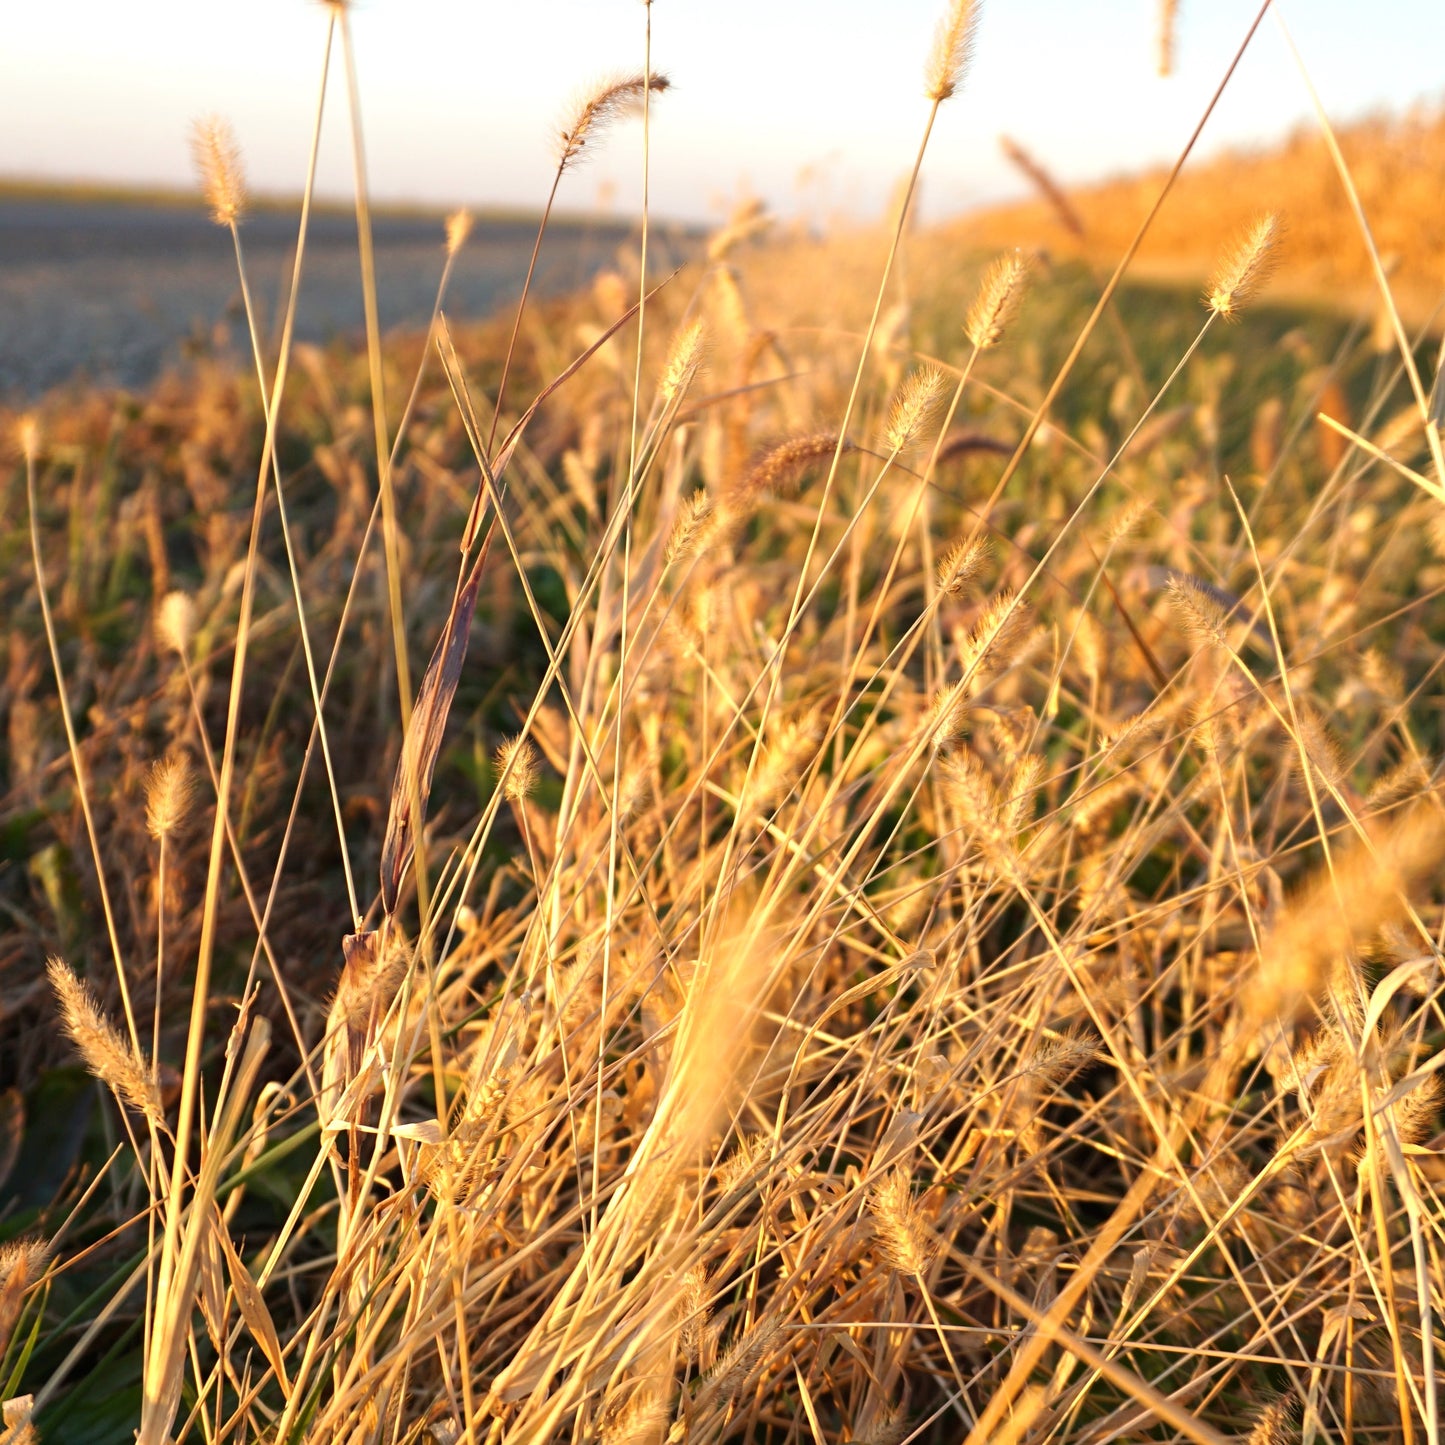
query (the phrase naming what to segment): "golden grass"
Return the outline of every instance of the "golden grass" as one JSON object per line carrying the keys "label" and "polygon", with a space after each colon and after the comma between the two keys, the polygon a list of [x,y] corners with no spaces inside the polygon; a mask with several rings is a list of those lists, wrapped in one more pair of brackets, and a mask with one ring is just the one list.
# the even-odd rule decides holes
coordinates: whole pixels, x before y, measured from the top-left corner
{"label": "golden grass", "polygon": [[[1306,123],[1283,144],[1236,150],[1192,164],[1172,188],[1170,204],[1152,226],[1139,255],[1144,269],[1172,279],[1207,275],[1228,243],[1265,207],[1283,216],[1286,230],[1279,257],[1280,283],[1288,295],[1323,300],[1343,297],[1356,308],[1376,300],[1368,253],[1325,138],[1314,123]],[[1422,220],[1445,181],[1445,110],[1424,105],[1403,116],[1373,116],[1338,127],[1338,140],[1399,302],[1416,322],[1434,316],[1445,257],[1440,231]],[[1167,173],[1161,168],[1064,190],[1049,174],[1046,161],[1005,136],[1002,146],[1038,198],[1000,206],[955,224],[955,234],[969,245],[992,247],[1039,246],[1059,257],[1078,255],[1109,264],[1127,244]]]}
{"label": "golden grass", "polygon": [[[54,1011],[37,986],[45,951],[71,1040],[114,1093],[52,1193],[9,1221],[0,1254],[0,1376],[10,1437],[289,1442],[1265,1440],[1435,1438],[1440,1274],[1441,854],[1437,677],[1445,544],[1422,390],[1368,336],[1251,329],[1270,227],[1247,231],[1200,307],[1071,274],[973,254],[906,226],[911,184],[883,237],[761,246],[757,214],[741,216],[661,290],[627,257],[589,293],[472,329],[447,325],[442,296],[466,224],[438,233],[439,303],[423,335],[354,349],[256,346],[254,376],[205,363],[140,398],[52,398],[21,430],[5,518],[34,551],[11,583],[8,846],[27,858],[21,946],[5,956],[6,1037],[32,1078],[60,1089]],[[951,7],[925,78],[929,120],[962,80],[974,11]],[[625,98],[652,96],[647,63]]]}

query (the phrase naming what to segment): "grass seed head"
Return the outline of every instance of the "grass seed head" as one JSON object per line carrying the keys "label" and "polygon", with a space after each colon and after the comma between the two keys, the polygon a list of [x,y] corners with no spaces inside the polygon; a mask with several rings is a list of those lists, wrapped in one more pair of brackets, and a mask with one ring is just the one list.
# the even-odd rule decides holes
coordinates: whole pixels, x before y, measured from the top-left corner
{"label": "grass seed head", "polygon": [[760,1321],[738,1338],[705,1378],[700,1397],[730,1401],[735,1400],[749,1381],[764,1358],[770,1354],[780,1332],[780,1326],[776,1319],[768,1318]]}
{"label": "grass seed head", "polygon": [[[15,1327],[20,1317],[25,1296],[43,1274],[49,1250],[44,1241],[20,1239],[0,1245],[0,1356],[6,1353],[13,1338]],[[6,1401],[4,1424],[8,1427],[14,1425],[11,1416],[12,1407],[20,1405],[20,1400]],[[12,1437],[7,1433],[0,1433],[0,1442],[9,1445]]]}
{"label": "grass seed head", "polygon": [[607,78],[577,104],[559,133],[559,170],[564,170],[577,161],[586,147],[597,143],[610,125],[636,109],[648,91],[658,95],[670,88],[668,76],[657,73],[647,76],[640,73]]}
{"label": "grass seed head", "polygon": [[693,556],[704,550],[713,537],[717,520],[717,508],[705,490],[699,488],[683,507],[669,537],[665,551],[665,560],[670,565]]}
{"label": "grass seed head", "polygon": [[245,214],[247,203],[247,188],[238,144],[229,122],[217,116],[210,116],[194,121],[191,133],[191,152],[211,218],[217,225],[229,227],[238,223]]}
{"label": "grass seed head", "polygon": [[1000,342],[1008,326],[1017,315],[1029,278],[1030,260],[1023,252],[1016,250],[1000,257],[992,264],[983,281],[978,294],[966,318],[965,331],[973,345],[980,350],[991,348]]}
{"label": "grass seed head", "polygon": [[506,779],[503,784],[505,797],[510,801],[520,803],[530,796],[535,788],[540,769],[539,753],[535,745],[525,735],[503,741],[496,754],[495,767],[497,777]]}
{"label": "grass seed head", "polygon": [[1257,219],[1225,257],[1216,271],[1209,290],[1204,299],[1206,307],[1214,314],[1229,319],[1234,318],[1242,304],[1256,293],[1275,265],[1281,228],[1279,215],[1271,213]]}
{"label": "grass seed head", "polygon": [[1006,135],[1000,138],[1000,146],[1006,159],[1016,167],[1033,185],[1053,211],[1060,225],[1071,235],[1082,241],[1086,233],[1085,223],[1063,188],[1045,166],[1017,141]]}
{"label": "grass seed head", "polygon": [[695,318],[680,329],[673,340],[660,384],[660,396],[664,406],[669,404],[686,392],[702,363],[704,335],[703,321],[699,318]]}
{"label": "grass seed head", "polygon": [[710,1295],[708,1274],[705,1265],[698,1264],[691,1267],[684,1277],[678,1301],[679,1322],[678,1351],[690,1364],[699,1360],[708,1320]]}
{"label": "grass seed head", "polygon": [[1429,1074],[1395,1104],[1395,1116],[1401,1142],[1409,1145],[1422,1145],[1434,1135],[1442,1097],[1442,1084],[1438,1074]]}
{"label": "grass seed head", "polygon": [[451,213],[446,219],[445,228],[446,251],[448,256],[454,256],[463,248],[473,229],[473,216],[467,209],[461,208]]}
{"label": "grass seed head", "polygon": [[1173,74],[1178,16],[1178,0],[1159,0],[1157,43],[1157,73],[1162,79]]}
{"label": "grass seed head", "polygon": [[160,645],[184,658],[188,655],[191,641],[196,630],[196,611],[194,602],[188,594],[180,591],[172,591],[163,598],[157,610],[155,620],[155,634]]}
{"label": "grass seed head", "polygon": [[885,449],[892,454],[901,453],[916,443],[934,413],[946,390],[946,380],[939,368],[928,366],[913,371],[900,388],[890,412],[884,435]]}
{"label": "grass seed head", "polygon": [[644,1386],[635,1389],[622,1407],[606,1415],[601,1423],[600,1440],[602,1445],[654,1445],[662,1439],[672,1413],[668,1399],[659,1391]]}
{"label": "grass seed head", "polygon": [[66,1029],[91,1073],[109,1086],[122,1102],[142,1113],[158,1127],[165,1124],[158,1083],[148,1064],[124,1039],[104,1015],[92,993],[62,960],[52,956],[47,965],[50,981],[59,1002]]}
{"label": "grass seed head", "polygon": [[872,1189],[869,1206],[874,1217],[876,1234],[885,1259],[895,1269],[911,1276],[922,1276],[927,1268],[931,1250],[928,1231],[913,1197],[908,1176],[903,1169],[893,1169]]}
{"label": "grass seed head", "polygon": [[1246,1439],[1246,1445],[1287,1445],[1298,1436],[1295,1421],[1295,1401],[1292,1393],[1287,1393],[1260,1409],[1256,1416],[1254,1425]]}
{"label": "grass seed head", "polygon": [[990,675],[999,672],[1010,665],[1023,645],[1031,628],[1031,610],[1028,603],[1019,598],[1011,589],[1006,588],[995,594],[984,608],[961,651],[961,658],[966,674],[976,687]]}
{"label": "grass seed head", "polygon": [[148,831],[158,840],[169,836],[176,831],[184,820],[193,791],[193,782],[186,759],[178,754],[173,754],[152,767],[146,784],[147,804],[146,818]]}
{"label": "grass seed head", "polygon": [[941,752],[967,731],[968,715],[971,698],[971,686],[960,680],[940,688],[932,697],[923,719],[922,731],[934,752]]}
{"label": "grass seed head", "polygon": [[1170,577],[1167,584],[1168,599],[1185,634],[1195,641],[1222,647],[1226,646],[1225,626],[1226,618],[1225,610],[1207,587],[1192,576],[1177,574]]}
{"label": "grass seed head", "polygon": [[965,541],[959,541],[948,548],[939,559],[936,565],[936,580],[939,592],[946,596],[953,597],[960,596],[989,555],[989,549],[986,540],[975,538]]}
{"label": "grass seed head", "polygon": [[936,28],[925,71],[925,95],[937,104],[954,95],[964,79],[973,56],[981,7],[975,0],[950,0],[948,11]]}
{"label": "grass seed head", "polygon": [[757,455],[735,490],[741,500],[755,500],[764,495],[791,495],[811,468],[841,452],[853,451],[852,445],[830,432],[816,432],[795,436],[776,444]]}

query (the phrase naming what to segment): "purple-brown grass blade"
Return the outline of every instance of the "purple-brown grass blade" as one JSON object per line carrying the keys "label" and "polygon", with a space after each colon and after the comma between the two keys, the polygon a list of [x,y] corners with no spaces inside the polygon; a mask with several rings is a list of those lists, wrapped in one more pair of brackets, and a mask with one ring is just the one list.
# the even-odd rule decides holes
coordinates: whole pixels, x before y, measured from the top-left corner
{"label": "purple-brown grass blade", "polygon": [[425,810],[450,707],[457,688],[467,648],[483,568],[493,535],[489,529],[468,577],[456,593],[447,621],[424,675],[396,771],[380,870],[383,905],[388,916],[395,910],[402,880],[414,854],[416,834],[424,823]]}

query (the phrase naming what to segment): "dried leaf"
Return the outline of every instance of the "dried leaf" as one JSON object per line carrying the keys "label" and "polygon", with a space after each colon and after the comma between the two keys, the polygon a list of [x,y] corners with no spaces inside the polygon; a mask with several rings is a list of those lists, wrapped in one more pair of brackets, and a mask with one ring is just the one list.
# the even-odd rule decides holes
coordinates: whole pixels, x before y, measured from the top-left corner
{"label": "dried leaf", "polygon": [[434,1118],[413,1123],[395,1125],[389,1130],[391,1137],[411,1140],[438,1147],[446,1140],[440,1122]]}
{"label": "dried leaf", "polygon": [[214,1231],[211,1238],[202,1246],[198,1277],[198,1301],[208,1337],[219,1352],[225,1349],[227,1336],[227,1317],[225,1280],[221,1266],[221,1253],[216,1234],[224,1231]]}
{"label": "dried leaf", "polygon": [[215,1235],[223,1253],[238,1306],[249,1331],[274,1371],[282,1389],[283,1396],[289,1400],[290,1390],[278,1335],[260,1290],[239,1255],[220,1216],[215,1214]]}

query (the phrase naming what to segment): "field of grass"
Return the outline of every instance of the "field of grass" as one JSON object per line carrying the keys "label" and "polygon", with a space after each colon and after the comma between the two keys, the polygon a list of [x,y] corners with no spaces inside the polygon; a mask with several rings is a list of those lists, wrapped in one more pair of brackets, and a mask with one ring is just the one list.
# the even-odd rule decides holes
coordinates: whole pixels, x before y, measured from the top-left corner
{"label": "field of grass", "polygon": [[[1161,275],[1206,272],[1221,248],[1264,207],[1282,213],[1285,225],[1276,275],[1276,291],[1357,311],[1374,311],[1380,303],[1369,247],[1339,168],[1343,161],[1400,311],[1418,322],[1437,322],[1445,272],[1445,235],[1421,219],[1431,215],[1445,179],[1445,109],[1438,104],[1399,115],[1375,115],[1326,131],[1311,123],[1278,144],[1234,151],[1189,164],[1170,189],[1170,203],[1152,223],[1139,251],[1138,268]],[[1027,245],[1109,266],[1130,243],[1167,179],[1167,169],[1148,170],[1062,193],[1048,174],[1047,162],[1006,137],[1003,146],[1037,193],[1029,202],[1000,206],[953,224],[957,238],[973,245]]]}
{"label": "field of grass", "polygon": [[[1378,302],[1356,316],[1270,296],[1268,227],[1231,234],[1208,288],[1140,282],[1100,260],[995,255],[907,225],[906,205],[884,231],[782,242],[743,212],[677,274],[659,274],[640,243],[587,293],[453,329],[439,310],[410,334],[259,354],[251,374],[203,360],[141,395],[69,392],[1,422],[0,603],[8,644],[0,852],[0,1382],[7,1442],[771,1442],[1435,1441],[1440,1437],[1445,887],[1438,672],[1445,640],[1445,471],[1428,404],[1436,350]],[[580,111],[562,154],[664,101],[644,73]],[[971,7],[955,3],[928,69],[920,128],[958,78]],[[217,220],[244,229],[236,159],[216,131],[203,158]],[[461,219],[438,236],[438,276],[467,240]]]}

